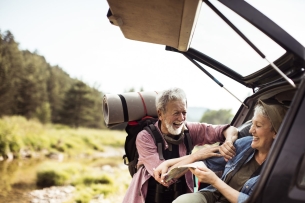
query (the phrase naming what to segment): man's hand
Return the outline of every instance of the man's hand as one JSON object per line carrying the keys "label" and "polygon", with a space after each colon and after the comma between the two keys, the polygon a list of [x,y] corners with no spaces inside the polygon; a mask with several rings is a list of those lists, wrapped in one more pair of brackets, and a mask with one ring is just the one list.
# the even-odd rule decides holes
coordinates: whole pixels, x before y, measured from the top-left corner
{"label": "man's hand", "polygon": [[154,171],[154,177],[156,181],[165,186],[169,186],[169,184],[164,181],[164,174],[167,173],[169,166],[168,166],[166,161],[165,161],[161,163],[158,167],[153,169]]}
{"label": "man's hand", "polygon": [[224,157],[225,161],[227,161],[231,159],[235,156],[236,152],[236,150],[233,144],[238,137],[238,130],[234,126],[230,126],[230,127],[226,129],[223,133],[226,138],[226,141],[220,146],[219,151],[222,155]]}
{"label": "man's hand", "polygon": [[218,157],[223,156],[220,154],[216,152],[218,152],[220,147],[218,146],[205,146],[189,156],[192,158],[192,162],[203,160],[204,160],[211,157]]}
{"label": "man's hand", "polygon": [[233,158],[236,154],[236,150],[234,146],[233,147],[233,142],[231,141],[225,141],[219,148],[219,150],[220,154],[224,157],[225,161],[227,161]]}

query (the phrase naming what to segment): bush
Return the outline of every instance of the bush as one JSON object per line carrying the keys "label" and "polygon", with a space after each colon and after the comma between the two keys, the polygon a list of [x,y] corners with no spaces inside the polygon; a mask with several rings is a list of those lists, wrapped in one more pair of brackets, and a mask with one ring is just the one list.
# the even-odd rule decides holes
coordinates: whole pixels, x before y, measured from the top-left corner
{"label": "bush", "polygon": [[48,169],[50,170],[41,171],[37,173],[37,186],[42,187],[59,186],[69,185],[68,184],[70,179],[70,175],[67,172],[58,170]]}
{"label": "bush", "polygon": [[[5,118],[1,119],[0,122],[0,155],[4,157],[6,157],[9,153],[13,153],[17,158],[20,150],[23,146],[23,142],[21,138],[18,133],[16,124],[11,122],[10,121],[6,116]],[[23,120],[22,117],[21,120]]]}
{"label": "bush", "polygon": [[86,175],[83,177],[82,178],[83,180],[82,181],[84,185],[102,184],[113,184],[113,179],[109,176],[105,174],[89,174],[91,175]]}

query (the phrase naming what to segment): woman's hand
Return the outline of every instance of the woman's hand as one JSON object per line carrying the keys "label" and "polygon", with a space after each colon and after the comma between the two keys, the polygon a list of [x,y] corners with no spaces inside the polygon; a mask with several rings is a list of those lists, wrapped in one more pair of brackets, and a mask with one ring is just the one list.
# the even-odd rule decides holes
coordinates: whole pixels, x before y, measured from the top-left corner
{"label": "woman's hand", "polygon": [[199,167],[197,168],[190,168],[191,172],[198,178],[199,182],[202,182],[207,183],[212,185],[216,184],[215,183],[219,178],[215,173],[206,167]]}

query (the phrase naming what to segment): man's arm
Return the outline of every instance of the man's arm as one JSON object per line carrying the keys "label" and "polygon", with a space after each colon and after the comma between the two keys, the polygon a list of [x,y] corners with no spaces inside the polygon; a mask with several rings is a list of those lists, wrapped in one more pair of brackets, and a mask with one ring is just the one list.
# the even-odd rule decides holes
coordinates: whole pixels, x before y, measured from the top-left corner
{"label": "man's arm", "polygon": [[[179,158],[171,159],[165,161],[158,166],[154,171],[154,175],[155,179],[159,182],[161,181],[162,183],[164,180],[164,174],[167,173],[169,168],[174,168],[183,165],[191,163],[198,161],[204,160],[208,158],[218,156],[222,156],[221,154],[217,153],[219,150],[219,146],[214,146],[212,147],[205,147],[200,149],[194,153],[190,154],[192,155],[187,155]],[[180,175],[183,175],[188,171],[185,171],[185,173]]]}
{"label": "man's arm", "polygon": [[169,159],[165,161],[162,162],[158,167],[154,169],[154,177],[156,180],[157,181],[161,183],[164,183],[164,178],[163,174],[167,173],[170,167],[177,164],[177,163],[185,161],[188,162],[190,155],[186,155],[178,158]]}

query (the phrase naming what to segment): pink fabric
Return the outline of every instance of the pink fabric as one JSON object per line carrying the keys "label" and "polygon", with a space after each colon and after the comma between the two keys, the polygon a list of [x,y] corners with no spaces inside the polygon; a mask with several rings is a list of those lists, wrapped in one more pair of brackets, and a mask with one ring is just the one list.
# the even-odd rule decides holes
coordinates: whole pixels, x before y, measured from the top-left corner
{"label": "pink fabric", "polygon": [[[147,131],[143,130],[138,135],[136,141],[136,145],[138,150],[139,156],[139,160],[138,165],[144,164],[145,167],[141,167],[136,174],[135,173],[123,200],[123,203],[144,203],[147,191],[148,184],[148,180],[153,174],[153,169],[163,162],[163,161],[159,159],[159,155],[157,151],[157,148],[151,135]],[[217,126],[203,123],[187,122],[187,127],[189,131],[192,140],[193,146],[200,145],[208,144],[212,144],[216,142],[224,142],[225,140],[222,132],[230,125],[221,125]],[[193,175],[189,170],[185,175],[187,186],[188,184],[188,192],[193,192],[194,183],[193,182]],[[184,143],[179,144],[179,153],[180,157],[186,155],[186,147]],[[165,147],[167,150],[168,146],[164,139]],[[155,125],[158,129],[158,121]]]}

